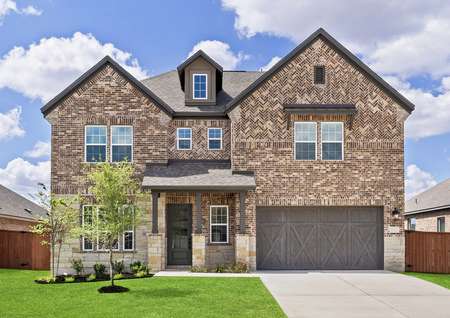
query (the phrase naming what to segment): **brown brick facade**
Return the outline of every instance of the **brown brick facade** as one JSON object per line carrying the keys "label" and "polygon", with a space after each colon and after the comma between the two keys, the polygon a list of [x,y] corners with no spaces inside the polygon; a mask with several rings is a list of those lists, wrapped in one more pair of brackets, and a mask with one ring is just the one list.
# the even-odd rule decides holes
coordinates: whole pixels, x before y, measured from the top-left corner
{"label": "brown brick facade", "polygon": [[[231,136],[230,131],[230,121],[222,119],[198,119],[182,120],[178,119],[171,121],[169,126],[168,139],[169,159],[188,160],[196,160],[200,159],[205,160],[230,160],[230,140]],[[177,150],[176,139],[176,134],[177,128],[192,128],[192,150]],[[222,150],[212,150],[208,149],[208,128],[222,128]]]}
{"label": "brown brick facade", "polygon": [[[391,213],[394,208],[404,211],[404,121],[408,113],[374,81],[319,37],[313,44],[295,57],[245,98],[228,115],[230,119],[172,119],[151,100],[110,66],[104,67],[59,104],[47,117],[52,125],[52,191],[58,194],[73,194],[86,191],[85,180],[86,170],[84,162],[84,127],[88,124],[102,124],[108,126],[107,158],[110,158],[110,126],[117,124],[132,125],[134,134],[133,147],[133,161],[140,176],[148,163],[166,163],[169,159],[186,160],[231,160],[233,170],[255,171],[257,189],[246,193],[246,230],[241,245],[255,246],[257,206],[378,206],[384,208],[384,232],[385,268],[401,270],[403,266],[403,218],[394,218]],[[239,229],[239,197],[237,193],[202,192],[201,198],[203,234],[206,241],[198,240],[199,244],[205,244],[205,265],[210,266],[220,263],[230,263],[236,259],[235,237]],[[195,193],[167,193],[159,198],[159,230],[163,237],[150,234],[142,228],[136,240],[146,235],[145,242],[158,242],[158,246],[138,253],[140,258],[156,260],[163,267],[166,255],[157,260],[154,253],[165,253],[165,206],[171,203],[189,203],[194,205]],[[318,161],[294,161],[294,142],[293,125],[295,121],[318,121]],[[321,161],[320,138],[320,123],[325,121],[339,121],[344,123],[344,161]],[[230,243],[222,246],[209,244],[209,207],[213,204],[225,204],[229,206],[230,218]],[[283,109],[283,104],[354,104],[357,110],[355,115],[288,115]],[[176,129],[180,127],[192,127],[192,150],[176,150]],[[219,127],[223,129],[222,150],[208,150],[207,127]],[[326,84],[313,85],[313,65],[324,65],[326,69]],[[255,259],[253,252],[242,258]],[[150,213],[150,194],[146,205]],[[80,251],[73,248],[66,248],[74,253]]]}

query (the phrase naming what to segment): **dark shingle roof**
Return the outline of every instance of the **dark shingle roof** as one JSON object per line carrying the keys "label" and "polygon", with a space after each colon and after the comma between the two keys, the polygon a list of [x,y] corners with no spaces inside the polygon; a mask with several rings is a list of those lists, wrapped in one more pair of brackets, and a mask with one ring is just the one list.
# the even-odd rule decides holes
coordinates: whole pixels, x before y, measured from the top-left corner
{"label": "dark shingle roof", "polygon": [[231,101],[235,97],[263,74],[263,72],[255,71],[223,71],[223,90],[218,93],[215,106],[185,106],[185,94],[181,87],[178,72],[174,70],[143,80],[142,83],[146,86],[168,105],[176,112],[200,112],[205,113],[216,112],[223,113],[225,109],[225,105]]}
{"label": "dark shingle roof", "polygon": [[405,214],[412,214],[416,213],[429,212],[445,208],[450,208],[450,179],[448,179],[415,196],[407,201],[405,205]]}
{"label": "dark shingle roof", "polygon": [[167,165],[149,165],[145,172],[142,185],[147,188],[159,190],[227,190],[234,191],[255,189],[256,185],[253,173],[236,173],[231,170],[231,165],[229,161],[217,161],[203,160],[199,161],[179,160],[169,161]]}
{"label": "dark shingle roof", "polygon": [[45,209],[11,190],[1,185],[0,186],[0,216],[4,215],[9,216],[27,219],[38,219],[47,215],[47,211]]}

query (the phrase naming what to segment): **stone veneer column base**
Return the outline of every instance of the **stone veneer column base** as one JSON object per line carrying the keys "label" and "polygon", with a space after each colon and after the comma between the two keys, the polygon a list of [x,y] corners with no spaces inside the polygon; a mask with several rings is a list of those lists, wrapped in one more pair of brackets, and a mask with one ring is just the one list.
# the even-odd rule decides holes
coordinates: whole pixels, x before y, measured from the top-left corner
{"label": "stone veneer column base", "polygon": [[386,236],[384,239],[384,269],[397,272],[403,272],[405,269],[405,240],[404,235],[396,235],[394,236]]}
{"label": "stone veneer column base", "polygon": [[205,235],[201,234],[192,234],[192,266],[201,267],[205,267],[206,265],[206,240]]}
{"label": "stone veneer column base", "polygon": [[256,237],[245,234],[236,234],[235,251],[235,256],[236,262],[247,264],[250,271],[256,271]]}
{"label": "stone veneer column base", "polygon": [[148,234],[148,263],[150,267],[151,271],[155,272],[160,271],[165,269],[165,256],[166,252],[165,243],[165,238],[163,234]]}

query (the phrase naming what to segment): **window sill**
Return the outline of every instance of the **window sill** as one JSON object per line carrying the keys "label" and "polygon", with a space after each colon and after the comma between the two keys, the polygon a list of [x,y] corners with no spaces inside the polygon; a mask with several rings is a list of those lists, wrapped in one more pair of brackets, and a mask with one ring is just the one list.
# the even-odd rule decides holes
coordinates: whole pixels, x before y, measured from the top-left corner
{"label": "window sill", "polygon": [[205,245],[210,246],[232,246],[233,244],[229,242],[230,243],[217,243],[209,242]]}
{"label": "window sill", "polygon": [[[103,251],[95,250],[90,251],[88,250],[81,250],[81,253],[90,253],[103,254],[107,254],[110,252],[107,250],[101,250]],[[113,250],[113,253],[133,253],[137,252],[137,250]]]}

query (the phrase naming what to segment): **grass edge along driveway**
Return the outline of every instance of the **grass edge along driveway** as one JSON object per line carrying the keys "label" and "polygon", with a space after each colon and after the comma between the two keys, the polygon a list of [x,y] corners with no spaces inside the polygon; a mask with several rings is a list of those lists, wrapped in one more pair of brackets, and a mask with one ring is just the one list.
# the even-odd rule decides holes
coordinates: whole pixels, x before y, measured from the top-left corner
{"label": "grass edge along driveway", "polygon": [[36,284],[33,280],[39,277],[48,275],[43,271],[13,270],[0,269],[0,317],[64,317],[68,318],[85,317],[260,317],[285,317],[283,312],[259,278],[247,277],[238,278],[220,277],[216,278],[196,277],[158,277],[118,281],[116,284],[130,288],[130,292],[121,294],[99,294],[96,289],[108,283],[103,282],[44,285]]}
{"label": "grass edge along driveway", "polygon": [[442,274],[424,273],[410,272],[406,272],[403,274],[407,275],[422,279],[449,289],[450,289],[450,274]]}

